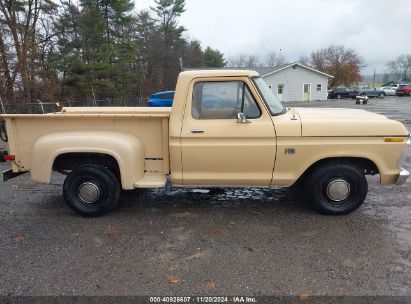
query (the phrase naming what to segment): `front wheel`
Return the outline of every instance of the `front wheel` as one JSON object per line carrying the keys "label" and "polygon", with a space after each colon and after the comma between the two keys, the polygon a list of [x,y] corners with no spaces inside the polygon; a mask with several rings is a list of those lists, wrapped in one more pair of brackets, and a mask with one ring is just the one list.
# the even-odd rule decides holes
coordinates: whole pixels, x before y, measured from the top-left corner
{"label": "front wheel", "polygon": [[63,186],[63,192],[64,198],[71,209],[82,216],[89,217],[94,217],[103,215],[111,211],[116,207],[120,194],[120,185],[115,175],[105,167],[97,165],[82,165],[71,172],[66,179]]}
{"label": "front wheel", "polygon": [[379,95],[379,99],[384,99],[385,95],[384,93],[380,93]]}
{"label": "front wheel", "polygon": [[347,163],[342,163],[338,164],[327,164],[316,168],[308,180],[307,187],[307,192],[310,203],[317,211],[323,214],[336,215],[342,215],[351,213],[360,207],[363,203],[367,195],[368,189],[368,183],[362,171],[354,165]]}

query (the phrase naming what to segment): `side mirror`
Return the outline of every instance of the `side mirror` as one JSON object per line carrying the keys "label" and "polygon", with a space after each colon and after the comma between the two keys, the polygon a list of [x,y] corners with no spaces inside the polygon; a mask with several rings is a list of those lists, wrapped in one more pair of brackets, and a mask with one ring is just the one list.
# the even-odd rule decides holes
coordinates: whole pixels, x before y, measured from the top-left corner
{"label": "side mirror", "polygon": [[237,123],[250,123],[249,119],[248,121],[245,114],[241,112],[240,112],[238,113],[237,114]]}

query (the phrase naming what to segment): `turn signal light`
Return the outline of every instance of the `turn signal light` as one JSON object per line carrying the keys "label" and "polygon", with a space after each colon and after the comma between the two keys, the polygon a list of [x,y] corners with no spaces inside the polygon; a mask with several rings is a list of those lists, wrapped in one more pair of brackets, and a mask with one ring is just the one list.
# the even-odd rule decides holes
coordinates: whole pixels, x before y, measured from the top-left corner
{"label": "turn signal light", "polygon": [[400,142],[404,142],[404,138],[385,138],[385,142],[396,143]]}
{"label": "turn signal light", "polygon": [[15,156],[13,155],[6,155],[2,158],[6,161],[14,161],[15,160]]}

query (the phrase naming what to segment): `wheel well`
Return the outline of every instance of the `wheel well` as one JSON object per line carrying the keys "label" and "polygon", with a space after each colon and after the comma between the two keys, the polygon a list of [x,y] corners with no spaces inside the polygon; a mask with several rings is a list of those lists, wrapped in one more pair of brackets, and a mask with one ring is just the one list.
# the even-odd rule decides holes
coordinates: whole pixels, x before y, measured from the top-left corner
{"label": "wheel well", "polygon": [[379,174],[378,168],[375,163],[370,160],[365,158],[347,157],[338,157],[334,158],[330,158],[322,159],[316,162],[309,167],[301,176],[298,180],[298,182],[301,181],[310,175],[311,172],[320,166],[327,164],[350,164],[355,166],[363,171],[364,175],[374,175]]}
{"label": "wheel well", "polygon": [[119,181],[121,180],[121,175],[119,166],[117,160],[112,156],[107,154],[95,153],[66,153],[58,156],[54,161],[52,169],[55,171],[60,172],[70,171],[82,165],[91,164],[95,164],[100,165],[105,167],[115,174]]}

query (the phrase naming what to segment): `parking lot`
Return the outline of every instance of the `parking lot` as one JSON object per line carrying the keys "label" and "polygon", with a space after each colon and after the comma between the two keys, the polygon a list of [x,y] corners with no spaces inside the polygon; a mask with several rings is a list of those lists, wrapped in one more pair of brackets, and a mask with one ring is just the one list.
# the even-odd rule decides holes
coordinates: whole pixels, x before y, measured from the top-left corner
{"label": "parking lot", "polygon": [[[197,294],[224,295],[411,295],[411,179],[403,186],[380,186],[377,176],[369,178],[369,194],[364,205],[356,212],[347,216],[335,217],[318,215],[305,206],[304,198],[287,189],[202,189],[190,190],[173,188],[124,192],[118,211],[101,218],[81,218],[69,210],[62,198],[62,176],[55,174],[52,185],[38,185],[29,181],[29,176],[24,175],[0,185],[0,295],[192,295]],[[402,121],[411,131],[411,97],[387,97],[383,99],[371,99],[368,105],[356,105],[353,100],[331,100],[324,102],[289,104],[295,106],[363,108]],[[411,150],[407,158],[407,167],[411,169]],[[0,164],[0,170],[5,170],[8,165]]]}

